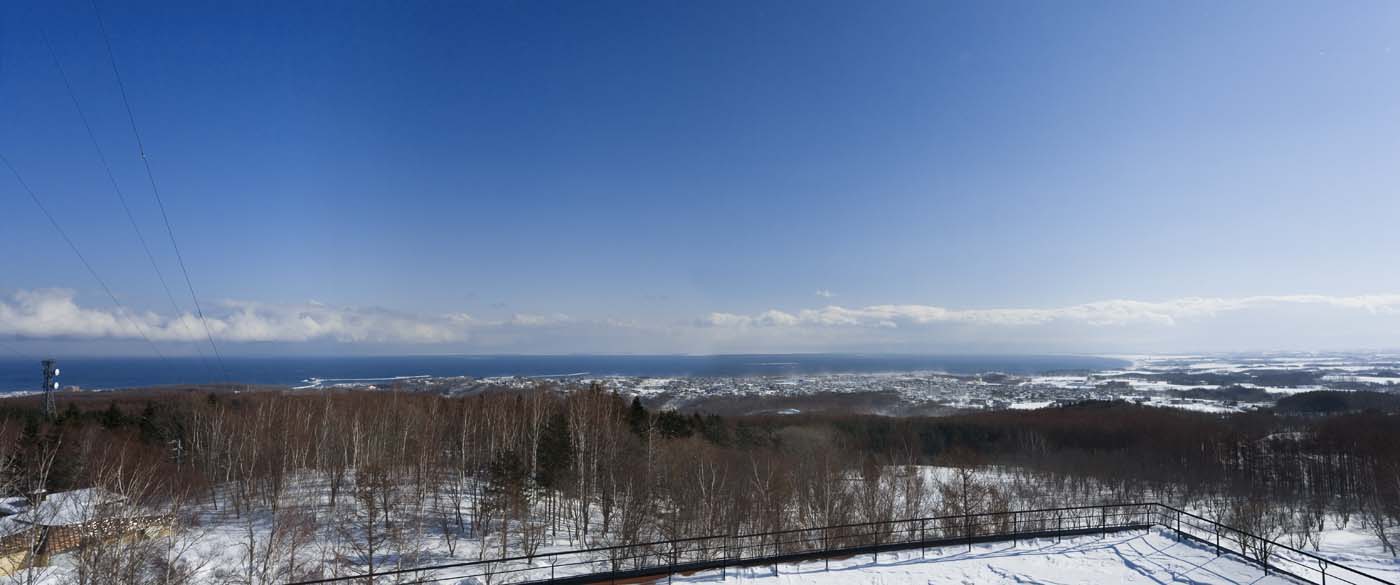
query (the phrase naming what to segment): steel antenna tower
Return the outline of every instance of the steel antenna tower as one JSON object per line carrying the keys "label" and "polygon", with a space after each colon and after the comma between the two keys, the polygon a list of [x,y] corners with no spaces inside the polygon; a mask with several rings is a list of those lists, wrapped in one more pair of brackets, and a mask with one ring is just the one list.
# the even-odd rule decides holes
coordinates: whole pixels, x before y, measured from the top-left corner
{"label": "steel antenna tower", "polygon": [[55,403],[54,392],[57,388],[58,384],[54,379],[61,373],[56,366],[56,361],[52,359],[42,359],[44,384],[43,386],[45,397],[45,413],[50,418],[55,417],[57,412]]}

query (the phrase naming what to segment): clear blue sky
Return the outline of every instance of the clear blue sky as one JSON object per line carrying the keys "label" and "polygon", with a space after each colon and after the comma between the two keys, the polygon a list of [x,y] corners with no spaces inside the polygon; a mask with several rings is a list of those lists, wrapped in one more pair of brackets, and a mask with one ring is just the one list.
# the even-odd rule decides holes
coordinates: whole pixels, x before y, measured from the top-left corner
{"label": "clear blue sky", "polygon": [[[152,164],[197,289],[230,351],[706,351],[883,349],[1128,351],[1203,348],[1400,346],[1400,270],[1400,4],[1392,2],[417,2],[99,3]],[[41,37],[47,31],[183,310],[191,305],[144,177],[91,6],[82,0],[0,6],[0,146],[139,320],[172,354],[188,343],[100,167]],[[11,346],[142,353],[110,303],[7,172],[0,174],[0,338]],[[1281,313],[1297,318],[1289,328],[1254,337],[1221,338],[1221,327],[1275,321]],[[1334,311],[1360,324],[1321,332]]]}

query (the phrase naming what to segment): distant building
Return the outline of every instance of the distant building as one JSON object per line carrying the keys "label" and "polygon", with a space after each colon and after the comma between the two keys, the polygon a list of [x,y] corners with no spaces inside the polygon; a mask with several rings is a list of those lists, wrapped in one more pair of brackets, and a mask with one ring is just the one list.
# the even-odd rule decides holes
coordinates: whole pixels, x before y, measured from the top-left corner
{"label": "distant building", "polygon": [[15,512],[0,518],[0,575],[8,575],[27,566],[47,564],[48,557],[88,546],[106,544],[126,539],[155,538],[171,534],[174,518],[169,515],[145,514],[143,510],[129,506],[124,497],[100,488],[88,488],[51,494],[36,493],[32,507],[24,498],[8,498],[0,501],[0,514]]}

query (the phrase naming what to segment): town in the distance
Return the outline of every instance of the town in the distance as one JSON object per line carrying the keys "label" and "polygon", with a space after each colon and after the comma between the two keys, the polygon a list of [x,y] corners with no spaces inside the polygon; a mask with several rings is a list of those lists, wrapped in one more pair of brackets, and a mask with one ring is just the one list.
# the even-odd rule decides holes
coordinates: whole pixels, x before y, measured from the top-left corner
{"label": "town in the distance", "polygon": [[1377,353],[1271,353],[1267,354],[1227,354],[1107,356],[1124,362],[1123,368],[1092,370],[1054,370],[1020,374],[998,372],[956,373],[933,371],[898,372],[647,377],[580,373],[552,376],[397,376],[380,379],[308,379],[293,388],[397,389],[457,396],[504,390],[522,390],[546,384],[567,388],[598,384],[658,409],[736,415],[819,413],[850,413],[896,416],[936,416],[968,411],[1045,408],[1089,401],[1120,401],[1149,406],[1213,413],[1230,413],[1272,409],[1282,412],[1327,412],[1400,407],[1400,355]]}

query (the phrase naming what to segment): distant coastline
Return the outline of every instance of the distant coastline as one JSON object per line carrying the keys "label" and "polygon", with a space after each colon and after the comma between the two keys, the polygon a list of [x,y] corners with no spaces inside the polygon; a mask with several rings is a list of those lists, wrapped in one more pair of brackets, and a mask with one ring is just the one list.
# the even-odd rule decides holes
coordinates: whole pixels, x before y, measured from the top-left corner
{"label": "distant coastline", "polygon": [[[505,355],[324,357],[225,357],[228,380],[198,358],[61,358],[62,385],[88,390],[224,382],[271,385],[301,386],[312,380],[385,380],[410,377],[497,377],[504,376],[537,377],[579,376],[708,377],[774,376],[831,373],[864,373],[938,371],[959,374],[993,372],[1032,374],[1065,370],[1099,370],[1125,367],[1131,363],[1121,358],[1066,355],[915,355],[881,354],[735,354],[727,355]],[[13,358],[0,359],[0,392],[9,393],[39,389],[38,364]]]}

